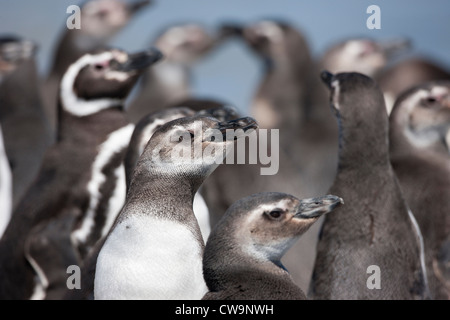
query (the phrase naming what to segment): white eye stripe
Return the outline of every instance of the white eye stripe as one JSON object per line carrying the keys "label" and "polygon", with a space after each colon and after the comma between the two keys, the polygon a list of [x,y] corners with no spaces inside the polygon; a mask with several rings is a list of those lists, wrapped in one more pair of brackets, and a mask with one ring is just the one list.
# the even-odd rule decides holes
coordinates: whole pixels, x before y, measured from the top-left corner
{"label": "white eye stripe", "polygon": [[88,65],[91,65],[113,59],[114,55],[110,52],[106,52],[96,55],[87,54],[70,66],[64,75],[61,81],[60,93],[61,97],[62,107],[68,112],[79,117],[90,115],[113,106],[117,106],[122,104],[122,99],[115,99],[107,98],[87,101],[76,96],[73,89],[75,80],[81,69]]}

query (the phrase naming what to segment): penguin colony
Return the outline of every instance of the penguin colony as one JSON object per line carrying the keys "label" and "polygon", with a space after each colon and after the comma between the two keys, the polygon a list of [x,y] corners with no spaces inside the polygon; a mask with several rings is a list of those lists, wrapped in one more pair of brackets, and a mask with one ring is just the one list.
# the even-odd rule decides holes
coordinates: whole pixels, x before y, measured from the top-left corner
{"label": "penguin colony", "polygon": [[[0,46],[0,299],[202,299],[206,300],[249,299],[303,300],[308,299],[450,299],[450,71],[429,60],[418,57],[392,62],[412,45],[401,38],[385,42],[353,37],[332,46],[319,58],[312,56],[304,35],[286,21],[263,20],[248,24],[224,23],[213,34],[195,22],[170,26],[137,54],[108,47],[109,40],[152,2],[148,1],[90,0],[83,4],[81,30],[66,30],[59,41],[48,77],[42,81],[36,70],[35,55],[37,44],[17,36],[1,35]],[[194,97],[190,89],[190,68],[231,38],[243,42],[263,65],[262,77],[246,116],[225,102]],[[279,145],[267,144],[279,152],[279,171],[274,175],[260,175],[261,164],[224,164],[233,146],[262,129],[279,129]],[[80,269],[80,288],[68,287],[68,268],[75,266]],[[379,272],[371,287],[368,270],[376,266]],[[178,152],[179,145],[189,143],[189,157]],[[211,162],[201,156],[214,148]],[[138,94],[126,100],[135,86]],[[228,137],[229,130],[240,133]]]}

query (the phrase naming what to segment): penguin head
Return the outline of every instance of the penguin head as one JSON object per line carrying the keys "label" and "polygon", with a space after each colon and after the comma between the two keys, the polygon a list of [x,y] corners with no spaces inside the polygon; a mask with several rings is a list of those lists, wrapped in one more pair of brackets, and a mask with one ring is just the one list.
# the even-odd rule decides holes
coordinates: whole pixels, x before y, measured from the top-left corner
{"label": "penguin head", "polygon": [[161,126],[153,135],[146,147],[143,156],[140,160],[144,161],[143,165],[151,170],[155,174],[159,174],[184,177],[198,178],[197,180],[202,182],[218,165],[222,163],[228,152],[233,148],[234,140],[243,138],[257,128],[257,124],[255,120],[249,117],[223,122],[213,117],[202,115],[197,115],[178,119],[167,123]]}
{"label": "penguin head", "polygon": [[115,0],[89,0],[81,7],[81,27],[80,31],[84,34],[97,39],[107,39],[114,35],[126,25],[134,15],[142,8],[149,4],[152,1],[146,0],[135,0],[131,1]]}
{"label": "penguin head", "polygon": [[450,81],[436,81],[417,86],[403,93],[397,100],[391,115],[391,124],[395,122],[395,125],[400,126],[404,134],[412,144],[419,148],[438,143],[445,143],[446,136],[450,130]]}
{"label": "penguin head", "polygon": [[363,38],[356,38],[341,42],[327,50],[322,60],[322,66],[326,69],[333,73],[352,72],[359,72],[372,77],[380,70],[387,65],[390,58],[395,54],[409,47],[409,42],[405,39],[399,39],[382,42]]}
{"label": "penguin head", "polygon": [[145,51],[133,54],[129,54],[123,51],[116,49],[105,50],[100,52],[87,54],[81,57],[70,66],[63,76],[60,87],[60,98],[62,106],[65,111],[77,116],[86,116],[108,108],[121,106],[123,102],[142,73],[147,67],[161,59],[162,55],[157,49],[152,48]]}
{"label": "penguin head", "polygon": [[155,42],[155,46],[159,48],[165,56],[167,61],[184,65],[190,65],[210,51],[214,47],[215,41],[213,37],[207,32],[203,26],[193,23],[189,23],[185,24],[181,24],[170,27],[162,32]]}
{"label": "penguin head", "polygon": [[256,194],[242,199],[236,202],[228,209],[217,228],[221,232],[231,233],[234,240],[243,245],[243,250],[250,255],[275,262],[279,261],[285,253],[308,228],[324,214],[329,213],[344,202],[341,198],[331,195],[320,197],[300,200],[293,196],[282,193],[271,192]]}
{"label": "penguin head", "polygon": [[21,39],[15,36],[0,36],[0,76],[8,74],[12,72],[23,62],[32,58],[36,52],[37,48],[36,44],[31,41]]}
{"label": "penguin head", "polygon": [[307,58],[309,61],[309,49],[303,35],[296,29],[286,22],[276,19],[268,19],[259,21],[244,28],[241,33],[243,39],[254,52],[266,59],[274,61],[283,60],[287,60],[291,63],[298,61],[302,61]]}
{"label": "penguin head", "polygon": [[331,91],[330,98],[331,106],[337,117],[345,121],[347,126],[355,125],[356,127],[362,123],[369,123],[368,119],[373,119],[377,126],[381,123],[376,120],[382,118],[386,121],[387,115],[383,96],[381,91],[375,81],[366,75],[358,73],[343,73],[333,74],[327,71],[322,71],[321,76],[322,80]]}

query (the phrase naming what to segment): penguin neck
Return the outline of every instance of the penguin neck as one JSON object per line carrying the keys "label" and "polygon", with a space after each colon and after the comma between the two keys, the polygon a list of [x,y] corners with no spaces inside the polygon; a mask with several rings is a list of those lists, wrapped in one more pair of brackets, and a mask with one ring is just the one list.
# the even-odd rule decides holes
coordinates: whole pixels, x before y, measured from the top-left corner
{"label": "penguin neck", "polygon": [[[203,261],[204,265],[204,273],[206,282],[210,291],[216,291],[225,290],[232,283],[242,284],[242,281],[252,283],[254,280],[258,282],[262,280],[261,274],[289,277],[289,274],[280,261],[273,261],[256,258],[249,254],[243,252],[242,245],[238,240],[233,240],[227,235],[217,236],[217,234],[212,234],[209,239],[206,247]],[[220,246],[220,251],[215,249],[217,245]]]}
{"label": "penguin neck", "polygon": [[385,119],[386,125],[374,118],[372,123],[368,123],[364,120],[364,132],[361,132],[363,122],[353,121],[346,121],[338,114],[339,136],[339,153],[338,172],[353,170],[357,170],[357,172],[364,172],[363,168],[385,168],[390,166],[389,157],[389,148],[387,122],[387,118]]}
{"label": "penguin neck", "polygon": [[195,181],[188,176],[181,174],[163,174],[155,172],[150,166],[145,164],[145,160],[141,160],[138,164],[133,176],[127,197],[127,204],[138,204],[142,209],[141,213],[159,217],[170,217],[183,220],[190,215],[194,218],[193,211],[193,205],[194,197],[199,187],[203,181],[203,179]]}
{"label": "penguin neck", "polygon": [[450,155],[445,135],[440,134],[439,132],[430,130],[430,132],[419,135],[414,133],[402,123],[401,119],[397,119],[394,114],[390,121],[390,153],[391,159],[406,158],[413,156],[417,158],[422,158],[428,161],[432,159],[441,159],[447,162]]}
{"label": "penguin neck", "polygon": [[98,144],[102,142],[107,135],[120,128],[129,125],[122,110],[122,106],[117,106],[102,110],[93,114],[82,117],[74,115],[64,110],[60,106],[59,120],[57,134],[57,139],[59,142],[66,141],[71,141],[83,144]]}
{"label": "penguin neck", "polygon": [[254,99],[252,107],[252,113],[258,121],[262,129],[280,129],[282,126],[288,133],[298,132],[300,125],[304,120],[304,109],[306,101],[306,85],[304,80],[299,72],[299,68],[286,57],[277,59],[264,58],[264,75],[263,80],[259,87],[258,92]]}

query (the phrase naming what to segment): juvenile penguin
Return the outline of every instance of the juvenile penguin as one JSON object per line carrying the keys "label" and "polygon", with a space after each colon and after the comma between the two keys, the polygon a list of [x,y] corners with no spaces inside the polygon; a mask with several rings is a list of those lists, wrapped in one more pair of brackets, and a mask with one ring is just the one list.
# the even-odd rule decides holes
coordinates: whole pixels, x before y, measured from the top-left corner
{"label": "juvenile penguin", "polygon": [[327,49],[320,62],[320,67],[333,73],[352,72],[358,72],[366,75],[370,77],[374,77],[387,66],[390,61],[394,56],[410,47],[409,41],[402,39],[379,41],[367,38],[352,38],[333,45]]}
{"label": "juvenile penguin", "polygon": [[199,227],[194,215],[192,206],[194,195],[203,182],[225,157],[234,142],[227,133],[227,129],[243,129],[233,137],[239,139],[243,132],[256,128],[256,122],[250,118],[243,118],[227,122],[220,122],[214,118],[203,116],[195,116],[175,120],[165,124],[154,133],[136,167],[125,205],[99,254],[96,268],[94,294],[96,299],[201,299],[207,290],[202,275],[202,256],[204,246]]}
{"label": "juvenile penguin", "polygon": [[[359,73],[342,73],[335,75],[323,71],[322,78],[331,91],[331,105],[338,119],[340,131],[339,148],[339,164],[337,176],[329,192],[345,199],[346,206],[336,209],[334,213],[325,217],[318,244],[318,249],[311,286],[311,297],[315,299],[407,299],[424,298],[428,288],[425,276],[423,244],[417,223],[407,207],[389,160],[388,131],[388,119],[381,91],[372,79]],[[369,278],[373,269],[379,271],[379,283]]]}
{"label": "juvenile penguin", "polygon": [[[142,119],[137,124],[133,133],[125,158],[125,165],[127,184],[127,189],[131,183],[132,175],[138,161],[151,137],[157,129],[167,122],[177,119],[189,116],[193,116],[196,112],[186,107],[175,107],[173,108],[168,108],[161,111],[152,113]],[[208,238],[210,231],[209,211],[202,196],[197,192],[195,195],[193,205],[194,213],[199,224],[204,241]]]}
{"label": "juvenile penguin", "polygon": [[427,271],[431,294],[434,299],[450,299],[450,211],[450,156],[445,141],[445,137],[450,128],[450,81],[427,83],[413,88],[407,91],[399,97],[390,116],[390,150],[391,162],[399,181],[407,202],[419,225],[424,237]]}
{"label": "juvenile penguin", "polygon": [[123,157],[134,127],[126,121],[122,108],[124,100],[138,79],[144,68],[158,60],[161,56],[160,52],[154,49],[132,55],[120,50],[112,49],[94,54],[86,54],[71,65],[63,77],[60,88],[60,122],[57,142],[48,149],[37,177],[17,207],[9,225],[0,243],[0,298],[27,299],[33,295],[33,290],[39,288],[39,284],[33,281],[34,272],[24,258],[24,246],[26,238],[31,229],[44,221],[58,217],[62,213],[77,207],[82,212],[70,237],[81,259],[95,242],[107,233],[123,204],[125,197],[125,173],[123,165]]}
{"label": "juvenile penguin", "polygon": [[[214,100],[190,99],[158,112],[151,113],[143,118],[137,123],[125,156],[125,164],[127,183],[127,189],[129,189],[133,173],[139,158],[142,154],[147,144],[154,132],[167,122],[177,119],[198,114],[209,115],[223,122],[237,119],[237,113],[235,109],[221,102]],[[76,299],[74,300],[87,299],[92,300],[93,298],[95,271],[98,255],[105,241],[98,241],[95,247],[84,261],[81,272],[81,290],[72,290],[66,296],[67,299]],[[209,210],[199,191],[195,195],[193,205],[193,210],[199,225],[204,241],[208,238],[211,229],[209,215]]]}
{"label": "juvenile penguin", "polygon": [[157,111],[191,97],[190,78],[190,69],[196,62],[205,56],[215,48],[220,41],[220,38],[209,34],[203,26],[195,23],[187,23],[173,26],[163,31],[153,43],[157,47],[161,50],[165,57],[164,61],[159,64],[144,74],[138,95],[130,104],[127,109],[127,113],[131,122],[136,123],[143,117],[152,112]]}
{"label": "juvenile penguin", "polygon": [[318,198],[313,198],[300,200],[293,196],[281,193],[261,193],[247,197],[236,202],[229,208],[211,234],[205,248],[203,263],[204,277],[209,291],[202,299],[207,300],[283,300],[306,299],[305,294],[293,281],[290,275],[281,262],[281,258],[299,237],[322,215],[331,211],[344,201],[340,198],[330,195]]}
{"label": "juvenile penguin", "polygon": [[47,122],[41,100],[37,70],[34,59],[34,55],[37,49],[33,42],[16,37],[9,36],[0,38],[0,122],[2,126],[5,148],[11,168],[13,177],[13,208],[16,206],[37,174],[46,149],[50,146],[52,140],[51,131]]}
{"label": "juvenile penguin", "polygon": [[119,0],[89,0],[84,2],[81,8],[81,29],[69,29],[65,26],[63,32],[55,50],[53,61],[50,71],[43,88],[43,94],[45,109],[50,125],[55,129],[57,122],[58,87],[61,79],[67,69],[72,63],[85,54],[97,50],[104,48],[112,38],[130,22],[136,14],[152,2],[148,0],[133,0],[129,1]]}
{"label": "juvenile penguin", "polygon": [[396,100],[402,93],[411,88],[427,82],[442,80],[450,80],[450,70],[431,59],[419,57],[413,57],[415,58],[406,59],[394,64],[379,74],[376,79],[384,93],[389,113],[391,111]]}

